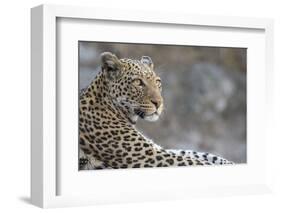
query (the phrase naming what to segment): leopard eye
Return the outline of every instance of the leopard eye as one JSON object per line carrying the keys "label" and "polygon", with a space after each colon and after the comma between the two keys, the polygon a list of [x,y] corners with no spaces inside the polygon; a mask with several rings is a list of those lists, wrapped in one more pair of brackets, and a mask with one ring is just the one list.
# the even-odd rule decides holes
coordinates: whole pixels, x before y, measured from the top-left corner
{"label": "leopard eye", "polygon": [[134,85],[137,86],[143,86],[144,84],[142,80],[140,79],[134,79],[133,82]]}
{"label": "leopard eye", "polygon": [[160,89],[162,85],[161,83],[161,80],[159,79],[156,80],[156,84]]}

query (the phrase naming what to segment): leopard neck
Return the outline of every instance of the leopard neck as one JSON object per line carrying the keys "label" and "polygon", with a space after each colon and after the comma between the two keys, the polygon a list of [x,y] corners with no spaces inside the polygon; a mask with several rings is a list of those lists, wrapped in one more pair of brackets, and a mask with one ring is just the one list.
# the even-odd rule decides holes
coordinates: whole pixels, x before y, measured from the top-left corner
{"label": "leopard neck", "polygon": [[105,107],[109,107],[112,108],[112,107],[117,111],[114,111],[116,115],[124,115],[119,119],[123,120],[128,121],[132,124],[136,124],[136,120],[137,120],[133,115],[132,117],[132,113],[128,107],[123,105],[119,104],[119,101],[114,98],[110,95],[109,82],[106,77],[105,71],[101,71],[92,82],[88,87],[83,95],[85,97],[92,100],[93,103],[101,105]]}
{"label": "leopard neck", "polygon": [[84,95],[85,97],[90,98],[94,101],[94,103],[104,102],[108,102],[109,94],[108,83],[106,80],[104,72],[100,72],[91,83],[87,88]]}

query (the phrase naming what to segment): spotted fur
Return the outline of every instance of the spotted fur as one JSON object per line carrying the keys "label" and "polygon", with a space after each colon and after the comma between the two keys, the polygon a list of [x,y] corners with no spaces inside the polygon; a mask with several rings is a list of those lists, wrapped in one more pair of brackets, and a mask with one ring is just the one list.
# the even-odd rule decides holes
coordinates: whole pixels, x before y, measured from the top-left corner
{"label": "spotted fur", "polygon": [[101,71],[87,88],[80,94],[79,130],[80,142],[80,160],[79,165],[80,169],[129,168],[162,167],[202,165],[227,164],[233,163],[212,154],[180,150],[166,150],[159,146],[136,129],[135,125],[139,117],[149,121],[156,121],[159,117],[163,109],[163,99],[161,95],[161,80],[154,71],[152,60],[147,56],[143,56],[141,60],[123,59],[119,59],[112,53],[106,52],[101,55]]}

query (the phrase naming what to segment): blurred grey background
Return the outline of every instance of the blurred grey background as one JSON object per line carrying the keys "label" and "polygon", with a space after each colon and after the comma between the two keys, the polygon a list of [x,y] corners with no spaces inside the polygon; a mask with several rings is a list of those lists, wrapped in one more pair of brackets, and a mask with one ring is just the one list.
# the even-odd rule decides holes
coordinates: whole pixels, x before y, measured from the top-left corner
{"label": "blurred grey background", "polygon": [[189,149],[217,154],[237,163],[246,163],[246,66],[247,50],[244,48],[233,48],[165,45],[133,44],[92,42],[79,41],[79,66],[80,90],[87,87],[100,70],[100,53],[107,51],[112,52],[120,58],[126,58],[139,59],[144,55],[150,56],[154,63],[155,70],[161,78],[162,82],[165,109],[159,120],[151,123],[140,119],[136,126],[147,136],[163,147],[170,149]]}

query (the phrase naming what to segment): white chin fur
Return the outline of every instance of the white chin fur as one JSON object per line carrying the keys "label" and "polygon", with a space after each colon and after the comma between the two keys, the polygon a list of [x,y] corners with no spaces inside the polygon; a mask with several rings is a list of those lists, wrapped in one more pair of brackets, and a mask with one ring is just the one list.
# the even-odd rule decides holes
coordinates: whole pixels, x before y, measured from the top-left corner
{"label": "white chin fur", "polygon": [[132,122],[136,122],[138,120],[138,116],[136,115],[132,116],[130,118]]}
{"label": "white chin fur", "polygon": [[157,121],[159,117],[160,116],[156,114],[152,114],[154,115],[146,116],[145,115],[144,120],[152,122]]}

